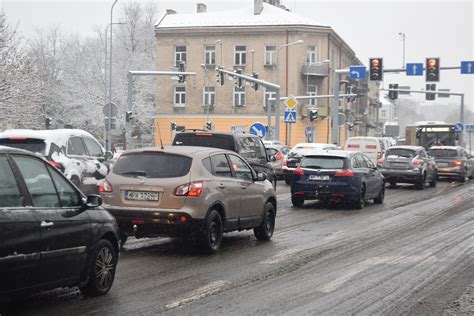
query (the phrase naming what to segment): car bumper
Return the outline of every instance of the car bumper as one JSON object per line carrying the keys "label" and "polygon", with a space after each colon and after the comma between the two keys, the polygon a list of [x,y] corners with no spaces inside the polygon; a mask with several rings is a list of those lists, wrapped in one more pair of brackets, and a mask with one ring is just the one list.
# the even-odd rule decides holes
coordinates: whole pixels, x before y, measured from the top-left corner
{"label": "car bumper", "polygon": [[384,177],[386,182],[393,182],[408,183],[413,184],[418,182],[421,180],[422,174],[419,170],[390,170],[382,169],[381,171]]}
{"label": "car bumper", "polygon": [[458,177],[462,175],[463,173],[459,167],[454,167],[456,168],[438,168],[437,171],[438,176],[451,177]]}
{"label": "car bumper", "polygon": [[358,198],[360,192],[356,187],[349,185],[339,185],[335,186],[319,185],[308,185],[302,184],[300,185],[292,185],[291,192],[292,196],[297,196],[305,199],[306,200],[322,200],[326,201],[330,200],[334,201],[345,200],[354,200]]}

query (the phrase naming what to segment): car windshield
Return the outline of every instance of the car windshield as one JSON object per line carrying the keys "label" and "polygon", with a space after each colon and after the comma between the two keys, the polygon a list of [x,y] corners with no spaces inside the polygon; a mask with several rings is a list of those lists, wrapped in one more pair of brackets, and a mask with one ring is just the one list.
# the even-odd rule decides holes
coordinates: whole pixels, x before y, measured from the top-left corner
{"label": "car windshield", "polygon": [[43,155],[45,154],[45,148],[46,146],[44,140],[40,139],[26,138],[7,138],[3,139],[0,139],[0,144],[1,146],[5,146],[12,147],[25,150]]}
{"label": "car windshield", "polygon": [[235,143],[232,135],[222,135],[203,132],[201,133],[187,133],[177,134],[173,142],[173,145],[186,146],[195,146],[216,148],[228,150],[235,151]]}
{"label": "car windshield", "polygon": [[387,157],[392,156],[396,156],[400,157],[411,158],[415,157],[416,153],[416,151],[410,149],[398,148],[393,148],[395,149],[391,149],[387,150],[386,155]]}
{"label": "car windshield", "polygon": [[432,149],[429,151],[429,155],[436,158],[442,157],[449,158],[454,158],[458,156],[458,154],[456,150],[452,149]]}
{"label": "car windshield", "polygon": [[113,173],[119,175],[129,177],[167,178],[181,177],[189,173],[192,161],[192,158],[178,155],[154,152],[142,152],[138,153],[121,154],[113,168]]}
{"label": "car windshield", "polygon": [[310,157],[305,157],[301,162],[300,167],[310,169],[343,169],[345,164],[345,158],[339,157],[314,156],[308,156]]}

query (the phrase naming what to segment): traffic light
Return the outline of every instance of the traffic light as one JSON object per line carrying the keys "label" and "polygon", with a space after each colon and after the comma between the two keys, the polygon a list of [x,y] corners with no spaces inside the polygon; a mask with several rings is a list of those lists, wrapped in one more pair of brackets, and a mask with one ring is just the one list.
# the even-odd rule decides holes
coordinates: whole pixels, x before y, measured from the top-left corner
{"label": "traffic light", "polygon": [[426,66],[426,81],[429,82],[439,82],[440,78],[440,58],[427,58],[425,68]]}
{"label": "traffic light", "polygon": [[[178,75],[178,83],[185,83],[186,77],[186,75]],[[184,62],[180,62],[179,65],[179,71],[181,72],[185,72],[185,64]]]}
{"label": "traffic light", "polygon": [[312,122],[314,122],[318,117],[318,109],[310,109],[308,115],[309,120]]}
{"label": "traffic light", "polygon": [[51,125],[52,119],[51,117],[45,117],[45,128],[48,129],[49,129]]}
{"label": "traffic light", "polygon": [[132,121],[133,117],[133,112],[131,111],[126,111],[125,114],[126,114],[125,121],[128,123]]}
{"label": "traffic light", "polygon": [[[242,78],[238,77],[237,77],[235,81],[235,85],[239,88],[242,88]],[[241,73],[242,75],[242,71],[241,69],[237,69],[236,71],[235,69],[235,73],[240,75]]]}
{"label": "traffic light", "polygon": [[[425,99],[431,101],[435,100],[436,98],[436,94],[434,93],[426,93],[426,95]],[[426,91],[436,91],[436,84],[426,84]]]}
{"label": "traffic light", "polygon": [[217,66],[219,67],[216,67],[216,82],[220,84],[222,86],[224,85],[225,81],[224,73],[221,71],[219,71],[223,68],[221,66]]}
{"label": "traffic light", "polygon": [[350,131],[354,130],[354,124],[352,123],[348,123],[347,127],[348,125],[348,130]]}
{"label": "traffic light", "polygon": [[399,85],[397,84],[389,84],[389,91],[388,96],[390,100],[394,100],[398,99],[398,95],[399,95],[398,91],[394,91],[391,89],[398,89],[399,87]]}
{"label": "traffic light", "polygon": [[206,130],[211,131],[212,129],[212,121],[208,121],[207,123],[206,121],[205,128]]}
{"label": "traffic light", "polygon": [[175,131],[177,127],[177,123],[173,121],[170,122],[170,127],[172,131]]}
{"label": "traffic light", "polygon": [[[259,87],[258,83],[254,82],[253,85],[254,92],[255,91],[257,91]],[[252,76],[254,79],[258,79],[258,73],[253,72],[252,75]]]}
{"label": "traffic light", "polygon": [[383,79],[383,59],[381,58],[370,58],[369,61],[369,79],[372,81],[382,81]]}

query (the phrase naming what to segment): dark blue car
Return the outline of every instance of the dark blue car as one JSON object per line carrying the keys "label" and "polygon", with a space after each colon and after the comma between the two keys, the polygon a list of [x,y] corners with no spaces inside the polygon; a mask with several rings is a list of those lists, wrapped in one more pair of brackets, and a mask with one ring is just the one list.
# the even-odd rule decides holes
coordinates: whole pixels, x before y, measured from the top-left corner
{"label": "dark blue car", "polygon": [[360,152],[334,151],[324,152],[320,151],[305,155],[301,161],[297,169],[295,169],[292,177],[291,188],[291,195],[293,207],[301,207],[305,200],[319,200],[324,203],[331,201],[347,201],[352,203],[356,208],[360,209],[364,207],[367,200],[373,199],[375,203],[383,203],[385,191],[384,177],[377,169],[375,165],[367,156]]}

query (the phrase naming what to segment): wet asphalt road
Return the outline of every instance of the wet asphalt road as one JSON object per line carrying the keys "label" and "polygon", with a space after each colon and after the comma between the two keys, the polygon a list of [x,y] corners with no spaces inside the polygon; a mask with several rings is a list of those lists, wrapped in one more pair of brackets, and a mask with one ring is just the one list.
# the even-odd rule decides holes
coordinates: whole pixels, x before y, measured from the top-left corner
{"label": "wet asphalt road", "polygon": [[257,242],[251,230],[226,235],[221,252],[213,256],[202,255],[191,246],[169,239],[130,240],[121,255],[114,286],[108,295],[98,298],[83,298],[77,289],[62,289],[40,294],[13,306],[12,314],[65,315],[89,314],[93,315],[158,314],[180,315],[247,314],[338,315],[343,314],[452,314],[474,311],[474,181],[462,184],[443,181],[435,188],[418,191],[409,186],[387,189],[385,202],[382,206],[371,203],[362,210],[354,210],[334,205],[325,210],[316,202],[306,202],[303,208],[298,209],[291,207],[289,186],[279,183],[277,226],[271,242]]}

